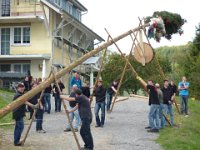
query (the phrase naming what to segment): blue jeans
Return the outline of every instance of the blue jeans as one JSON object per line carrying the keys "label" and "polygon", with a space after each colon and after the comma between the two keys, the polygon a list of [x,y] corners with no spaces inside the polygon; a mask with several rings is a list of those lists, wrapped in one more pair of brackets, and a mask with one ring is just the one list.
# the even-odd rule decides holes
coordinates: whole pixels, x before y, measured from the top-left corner
{"label": "blue jeans", "polygon": [[56,111],[60,112],[61,110],[61,101],[60,97],[58,93],[55,93],[54,97],[55,95],[55,111]]}
{"label": "blue jeans", "polygon": [[[96,102],[94,112],[95,112],[96,122],[97,126],[101,126],[102,125],[103,127],[105,120],[105,101],[103,102]],[[99,117],[99,112],[101,108],[101,121]]]}
{"label": "blue jeans", "polygon": [[160,105],[155,104],[151,104],[150,108],[149,117],[149,124],[152,130],[153,129],[159,129],[159,111]]}
{"label": "blue jeans", "polygon": [[84,147],[88,149],[92,149],[93,150],[93,138],[91,132],[90,125],[92,121],[92,119],[86,118],[81,118],[82,123],[80,131],[80,134],[85,144]]}
{"label": "blue jeans", "polygon": [[[170,116],[170,121],[171,125],[174,125],[174,117],[172,104],[164,104],[165,114],[169,114]],[[165,124],[166,124],[166,123],[165,122]]]}
{"label": "blue jeans", "polygon": [[165,128],[163,127],[167,124],[166,123],[164,116],[163,117],[164,111],[164,104],[162,103],[160,103],[160,107],[159,112],[160,123],[159,127],[161,128]]}
{"label": "blue jeans", "polygon": [[42,124],[43,122],[43,116],[44,110],[42,109],[38,109],[36,116],[37,121],[36,122],[36,131],[41,130],[43,130]]}
{"label": "blue jeans", "polygon": [[181,113],[185,113],[187,116],[188,112],[188,95],[180,95],[180,105],[181,103],[180,107],[180,111]]}
{"label": "blue jeans", "polygon": [[110,95],[107,91],[106,95],[107,103],[106,107],[107,105],[107,111],[111,110],[110,109],[110,108],[112,101],[113,94]]}
{"label": "blue jeans", "polygon": [[14,136],[14,144],[18,144],[20,141],[21,135],[23,131],[24,127],[24,118],[23,117],[19,119],[17,119],[15,120],[16,124],[15,123]]}
{"label": "blue jeans", "polygon": [[[78,125],[79,126],[81,122],[78,109],[76,111],[69,113],[70,120],[73,124],[74,117],[75,118],[74,127],[74,129],[78,129]],[[72,128],[70,127],[70,123],[68,122],[66,126],[67,130],[68,129]],[[74,107],[69,107],[69,110],[72,110],[73,108]]]}
{"label": "blue jeans", "polygon": [[51,97],[50,93],[44,93],[45,109],[45,112],[50,113],[51,109],[51,103],[50,99]]}

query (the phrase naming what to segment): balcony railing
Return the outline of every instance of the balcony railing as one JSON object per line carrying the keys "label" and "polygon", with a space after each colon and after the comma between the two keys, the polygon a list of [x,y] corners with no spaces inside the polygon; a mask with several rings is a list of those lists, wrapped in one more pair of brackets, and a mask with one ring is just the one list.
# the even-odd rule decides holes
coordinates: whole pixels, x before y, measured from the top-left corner
{"label": "balcony railing", "polygon": [[[41,9],[39,0],[25,0],[27,1],[21,0],[11,0],[10,6],[0,5],[1,18],[2,17],[7,17],[24,16],[33,16],[33,15],[37,16],[42,14],[42,10]],[[7,12],[6,16],[5,13],[5,11],[10,11],[11,12]],[[9,10],[8,9],[9,7]]]}
{"label": "balcony railing", "polygon": [[14,72],[0,72],[0,77],[3,78],[22,78],[26,76],[27,74],[26,73]]}

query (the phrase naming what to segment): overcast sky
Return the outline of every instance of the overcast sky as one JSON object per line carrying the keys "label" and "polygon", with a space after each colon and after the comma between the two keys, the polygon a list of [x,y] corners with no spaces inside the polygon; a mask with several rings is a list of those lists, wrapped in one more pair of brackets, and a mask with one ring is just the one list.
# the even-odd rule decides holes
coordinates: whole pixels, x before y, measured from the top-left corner
{"label": "overcast sky", "polygon": [[[88,13],[84,15],[82,19],[84,24],[85,24],[99,35],[106,40],[107,39],[107,35],[104,29],[105,27],[109,31],[112,37],[115,37],[133,28],[137,27],[139,23],[138,18],[139,17],[141,18],[147,16],[152,15],[154,11],[161,11],[166,10],[174,13],[178,13],[188,21],[183,27],[184,33],[182,36],[177,35],[173,35],[172,40],[168,41],[162,38],[160,43],[155,42],[154,39],[150,40],[153,47],[158,47],[166,45],[168,46],[185,44],[193,39],[195,35],[195,26],[197,26],[200,21],[200,17],[199,12],[200,1],[194,0],[188,0],[184,1],[180,0],[167,0],[169,1],[163,0],[79,0],[79,2],[83,4],[88,10]],[[131,48],[131,41],[129,37],[122,40],[118,43],[123,52],[129,52]],[[115,49],[113,45],[110,49]]]}

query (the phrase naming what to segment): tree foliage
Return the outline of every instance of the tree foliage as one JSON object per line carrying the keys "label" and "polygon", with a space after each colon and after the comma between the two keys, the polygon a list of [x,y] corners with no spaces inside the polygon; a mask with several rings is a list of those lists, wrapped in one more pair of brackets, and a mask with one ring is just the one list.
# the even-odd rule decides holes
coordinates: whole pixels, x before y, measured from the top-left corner
{"label": "tree foliage", "polygon": [[[114,80],[120,80],[123,69],[124,69],[125,63],[124,59],[119,55],[119,54],[115,53],[111,55],[110,55],[106,64],[105,63],[105,68],[103,72],[102,71],[102,76],[104,83],[104,85],[108,87],[113,81]],[[145,66],[140,65],[142,64],[137,63],[134,57],[132,56],[130,60],[130,62],[138,74],[146,81],[150,79],[156,82],[161,83],[163,79],[163,78],[161,75],[161,70],[159,70],[158,64],[155,58],[153,61]],[[126,71],[122,86],[120,89],[121,93],[123,91],[127,91],[128,93],[133,91],[136,92],[142,87],[139,82],[135,79],[135,77],[131,70],[129,66],[128,66]],[[166,73],[171,71],[171,65],[169,61],[167,59],[163,58],[158,58],[158,60],[160,64]]]}

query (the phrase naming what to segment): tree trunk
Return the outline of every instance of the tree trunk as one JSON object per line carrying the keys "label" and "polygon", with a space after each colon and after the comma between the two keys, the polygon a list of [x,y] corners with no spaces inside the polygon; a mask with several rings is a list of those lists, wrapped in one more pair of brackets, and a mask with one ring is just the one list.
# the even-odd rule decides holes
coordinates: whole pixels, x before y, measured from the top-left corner
{"label": "tree trunk", "polygon": [[[68,66],[56,73],[56,79],[60,78],[79,65],[89,58],[98,53],[109,46],[127,36],[136,31],[145,27],[149,26],[149,24],[144,24],[146,25],[140,26],[138,27],[128,31],[120,35],[112,40],[110,40],[107,42],[106,42],[100,46],[93,50],[81,57],[76,61]],[[38,93],[40,92],[47,87],[53,82],[54,82],[54,78],[52,74],[48,79],[43,82],[37,87],[26,93],[9,104],[1,109],[0,110],[0,118],[4,117],[6,115],[23,104],[28,100]]]}

